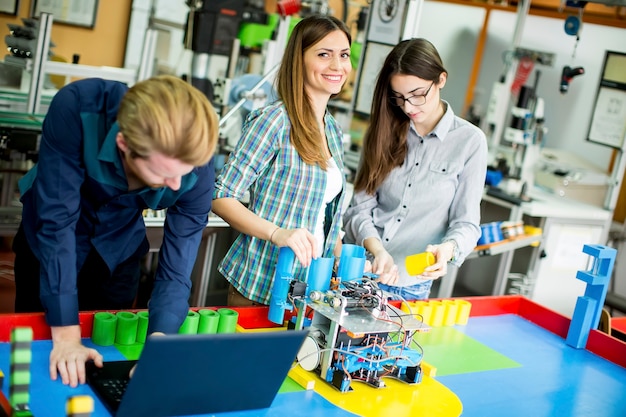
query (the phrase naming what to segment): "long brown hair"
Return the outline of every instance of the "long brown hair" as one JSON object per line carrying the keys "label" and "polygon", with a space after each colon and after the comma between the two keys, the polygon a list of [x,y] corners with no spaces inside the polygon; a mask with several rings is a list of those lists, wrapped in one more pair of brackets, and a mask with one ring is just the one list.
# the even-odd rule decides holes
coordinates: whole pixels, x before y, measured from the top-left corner
{"label": "long brown hair", "polygon": [[304,54],[306,50],[318,42],[331,32],[340,30],[347,36],[349,44],[351,44],[351,35],[345,24],[340,20],[332,16],[322,15],[312,15],[301,20],[294,28],[288,42],[276,79],[277,92],[284,104],[291,123],[291,142],[298,152],[301,158],[308,164],[318,164],[326,170],[327,162],[320,148],[321,136],[310,99],[307,95],[304,88]]}
{"label": "long brown hair", "polygon": [[354,186],[356,192],[364,190],[369,194],[373,195],[380,185],[394,168],[403,165],[408,149],[407,142],[407,133],[410,121],[401,108],[390,103],[390,83],[392,76],[400,74],[415,76],[425,80],[430,80],[438,84],[440,75],[447,72],[443,66],[442,61],[434,45],[424,38],[405,40],[396,45],[386,58],[377,79],[372,102],[370,123],[364,135],[362,157],[361,163],[356,175]]}

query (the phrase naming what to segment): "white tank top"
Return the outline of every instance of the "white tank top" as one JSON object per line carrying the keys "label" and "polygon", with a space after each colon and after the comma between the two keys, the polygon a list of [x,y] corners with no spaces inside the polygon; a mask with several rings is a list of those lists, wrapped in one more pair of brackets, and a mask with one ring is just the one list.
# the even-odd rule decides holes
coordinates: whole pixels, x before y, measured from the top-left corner
{"label": "white tank top", "polygon": [[326,187],[323,199],[323,203],[320,209],[314,235],[317,243],[317,257],[322,256],[324,247],[325,236],[324,235],[324,225],[326,209],[327,204],[331,202],[341,191],[342,187],[342,175],[333,158],[329,158],[326,172],[327,178]]}

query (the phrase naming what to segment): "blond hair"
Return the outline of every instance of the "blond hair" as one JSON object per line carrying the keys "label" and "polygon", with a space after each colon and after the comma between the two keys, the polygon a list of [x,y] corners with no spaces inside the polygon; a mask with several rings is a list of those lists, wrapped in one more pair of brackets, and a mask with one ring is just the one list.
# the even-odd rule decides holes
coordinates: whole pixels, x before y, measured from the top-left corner
{"label": "blond hair", "polygon": [[117,116],[120,129],[130,150],[139,157],[145,158],[155,151],[194,166],[204,165],[211,159],[216,149],[218,134],[218,117],[211,103],[201,91],[179,78],[169,75],[161,75],[137,83],[130,88],[121,101]]}

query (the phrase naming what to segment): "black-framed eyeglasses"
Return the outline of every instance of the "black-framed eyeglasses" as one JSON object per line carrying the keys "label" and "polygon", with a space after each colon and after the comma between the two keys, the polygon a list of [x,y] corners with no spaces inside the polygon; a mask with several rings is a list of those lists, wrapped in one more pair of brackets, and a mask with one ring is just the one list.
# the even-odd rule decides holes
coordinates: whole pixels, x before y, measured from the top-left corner
{"label": "black-framed eyeglasses", "polygon": [[434,80],[424,94],[414,95],[407,98],[400,96],[393,95],[389,96],[390,104],[400,107],[404,106],[405,102],[410,102],[408,103],[414,106],[421,106],[425,104],[429,93],[431,89],[434,84]]}

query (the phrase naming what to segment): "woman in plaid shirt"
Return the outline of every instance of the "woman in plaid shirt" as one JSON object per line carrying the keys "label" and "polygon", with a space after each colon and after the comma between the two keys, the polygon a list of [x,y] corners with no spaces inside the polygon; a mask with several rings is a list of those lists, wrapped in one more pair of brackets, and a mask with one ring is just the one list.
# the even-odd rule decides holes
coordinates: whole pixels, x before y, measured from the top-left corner
{"label": "woman in plaid shirt", "polygon": [[[332,16],[309,16],[296,25],[289,39],[276,81],[279,101],[250,113],[244,124],[242,135],[216,182],[213,205],[213,211],[241,233],[219,266],[219,270],[231,284],[228,299],[228,305],[269,304],[272,281],[280,247],[288,246],[294,251],[297,261],[294,270],[294,278],[304,280],[311,260],[320,256],[331,257],[340,253],[341,210],[345,187],[342,154],[342,133],[340,127],[327,109],[329,99],[340,92],[351,71],[350,54],[351,36],[345,24]],[[240,202],[248,190],[251,196],[247,207]]]}

